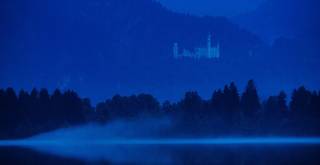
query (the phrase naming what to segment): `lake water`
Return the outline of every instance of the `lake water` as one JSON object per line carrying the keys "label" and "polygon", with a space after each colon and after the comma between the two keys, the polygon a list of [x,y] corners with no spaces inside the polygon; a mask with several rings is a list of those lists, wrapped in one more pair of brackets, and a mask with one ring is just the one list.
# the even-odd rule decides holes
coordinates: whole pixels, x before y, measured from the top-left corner
{"label": "lake water", "polygon": [[276,144],[272,145],[268,144],[264,145],[260,144],[252,145],[192,145],[150,145],[146,144],[126,145],[87,145],[47,145],[27,147],[0,147],[0,165],[8,165],[24,164],[40,165],[48,164],[53,165],[59,165],[66,164],[70,165],[77,164],[180,164],[199,164],[203,165],[208,164],[241,165],[252,164],[260,165],[279,164],[284,165],[288,164],[311,165],[316,165],[320,164],[320,145],[316,144],[301,145],[287,144]]}

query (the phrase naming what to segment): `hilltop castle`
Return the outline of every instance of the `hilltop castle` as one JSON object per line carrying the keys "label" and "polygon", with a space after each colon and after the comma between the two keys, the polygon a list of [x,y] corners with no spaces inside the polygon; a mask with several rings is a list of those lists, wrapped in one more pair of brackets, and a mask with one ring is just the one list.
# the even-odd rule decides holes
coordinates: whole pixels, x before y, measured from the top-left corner
{"label": "hilltop castle", "polygon": [[217,42],[216,46],[212,46],[211,39],[211,35],[209,34],[208,36],[207,47],[194,48],[196,49],[193,52],[186,49],[183,49],[182,53],[179,53],[179,50],[178,43],[174,43],[173,50],[173,55],[175,59],[184,58],[191,58],[198,59],[202,58],[211,59],[219,59],[220,57],[220,44],[218,43]]}

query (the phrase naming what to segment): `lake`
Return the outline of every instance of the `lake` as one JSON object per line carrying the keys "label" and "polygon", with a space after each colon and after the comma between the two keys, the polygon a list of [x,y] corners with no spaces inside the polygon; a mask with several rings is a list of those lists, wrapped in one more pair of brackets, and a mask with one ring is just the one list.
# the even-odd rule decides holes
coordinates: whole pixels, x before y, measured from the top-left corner
{"label": "lake", "polygon": [[320,145],[316,144],[261,144],[241,145],[237,144],[223,145],[173,145],[155,145],[145,144],[127,145],[123,144],[105,145],[86,144],[84,145],[47,145],[23,147],[12,147],[6,146],[0,147],[0,164],[3,165],[29,164],[36,165],[50,164],[55,165],[61,165],[66,164],[70,165],[77,164],[149,164],[199,164],[203,165],[208,164],[240,165],[251,164],[263,165],[276,164],[298,164],[315,165],[320,164]]}

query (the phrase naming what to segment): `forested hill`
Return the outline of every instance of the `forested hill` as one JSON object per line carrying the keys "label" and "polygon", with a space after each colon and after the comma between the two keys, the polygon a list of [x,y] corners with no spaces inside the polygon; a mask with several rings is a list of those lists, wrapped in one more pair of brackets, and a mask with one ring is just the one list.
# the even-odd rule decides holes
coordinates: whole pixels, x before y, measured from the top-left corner
{"label": "forested hill", "polygon": [[[2,2],[4,10],[0,11],[10,16],[12,20],[5,20],[3,43],[0,51],[4,58],[1,62],[4,86],[13,86],[29,88],[36,86],[56,87],[77,89],[82,94],[100,99],[106,96],[96,96],[97,91],[103,89],[105,94],[128,93],[140,91],[149,91],[163,98],[167,97],[170,93],[164,93],[160,91],[167,91],[168,84],[172,84],[176,90],[176,96],[188,88],[197,88],[199,82],[207,82],[212,85],[213,81],[212,75],[214,70],[230,70],[231,63],[240,59],[246,59],[253,50],[259,48],[262,44],[258,37],[240,28],[223,17],[198,17],[169,11],[157,2],[150,0],[82,0],[78,1],[66,0],[45,1],[37,0],[15,0]],[[199,63],[192,61],[173,61],[172,47],[174,42],[179,42],[180,47],[192,49],[201,46],[206,46],[207,37],[210,32],[213,37],[213,45],[219,40],[221,47],[221,59],[228,59],[229,63],[215,64],[211,62],[203,61]],[[90,91],[84,86],[99,87]],[[196,82],[189,81],[189,76],[193,76]],[[29,78],[23,78],[18,75],[24,75]],[[225,83],[216,81],[219,85]],[[114,91],[109,88],[119,88]],[[8,85],[4,82],[13,82]],[[18,82],[23,85],[14,85]],[[16,12],[11,12],[14,8]],[[191,83],[183,83],[187,81]]]}
{"label": "forested hill", "polygon": [[318,9],[320,2],[316,0],[303,0],[305,1],[297,0],[268,0],[263,3],[255,10],[241,15],[234,18],[234,20],[241,25],[263,37],[269,39],[275,39],[281,36],[283,37],[296,38],[301,39],[305,42],[316,44],[319,42],[320,36],[319,29],[320,25],[318,20],[320,13]]}
{"label": "forested hill", "polygon": [[[19,12],[7,12],[14,19],[7,24],[19,23],[21,27],[10,31],[24,33],[27,35],[18,39],[22,42],[31,39],[27,37],[32,37],[32,42],[25,46],[34,49],[41,49],[36,51],[43,51],[50,52],[47,48],[51,50],[57,49],[50,54],[64,52],[87,58],[89,53],[92,60],[97,60],[97,54],[101,53],[103,56],[117,58],[122,65],[124,61],[130,61],[132,57],[138,61],[142,59],[136,56],[142,56],[143,58],[160,59],[164,56],[171,56],[173,43],[178,41],[187,48],[192,48],[201,44],[206,45],[207,34],[211,33],[217,41],[221,42],[221,46],[228,52],[232,51],[236,53],[232,58],[246,54],[248,56],[248,51],[261,44],[260,40],[254,35],[240,28],[223,17],[199,17],[171,12],[165,8],[158,2],[151,0],[82,0],[75,2],[71,0],[64,1],[60,0],[55,1],[25,0],[17,0],[10,2],[6,2],[8,7],[15,6]],[[17,2],[23,3],[17,6]]]}
{"label": "forested hill", "polygon": [[[148,91],[161,99],[169,98],[177,100],[185,90],[195,89],[206,96],[210,96],[208,89],[215,88],[233,80],[244,86],[246,80],[253,78],[257,81],[264,95],[269,95],[281,89],[288,91],[301,84],[315,89],[320,81],[313,76],[318,66],[316,61],[304,58],[305,51],[295,44],[280,42],[271,48],[266,47],[257,36],[241,28],[224,17],[198,17],[186,14],[175,13],[166,9],[156,1],[148,0],[81,0],[77,1],[69,0],[14,0],[0,2],[2,7],[1,13],[7,17],[1,18],[5,26],[1,27],[0,66],[1,79],[0,86],[5,87],[12,86],[18,89],[23,88],[30,89],[34,87],[47,87],[52,90],[57,87],[77,90],[82,95],[87,96],[96,101],[113,95],[117,93],[126,94]],[[172,47],[174,42],[178,42],[180,47],[191,49],[205,45],[209,32],[213,37],[213,45],[218,41],[221,47],[221,60],[173,60]]]}

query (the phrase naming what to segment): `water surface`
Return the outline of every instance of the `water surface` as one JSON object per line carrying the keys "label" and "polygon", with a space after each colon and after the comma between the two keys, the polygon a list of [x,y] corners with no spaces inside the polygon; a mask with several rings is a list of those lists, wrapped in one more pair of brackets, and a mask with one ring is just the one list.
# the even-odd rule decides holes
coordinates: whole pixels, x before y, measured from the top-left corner
{"label": "water surface", "polygon": [[300,143],[293,143],[293,140],[289,143],[267,143],[237,143],[207,143],[190,143],[196,141],[188,140],[175,144],[171,139],[161,143],[157,140],[155,141],[151,140],[144,142],[137,140],[130,140],[120,143],[112,143],[93,142],[79,143],[75,141],[74,143],[60,143],[47,141],[26,143],[17,145],[3,145],[0,148],[0,163],[3,164],[64,164],[151,164],[224,164],[228,165],[239,164],[257,164],[261,165],[274,164],[320,164],[320,146],[316,141],[313,143],[305,143],[305,140],[300,140]]}

